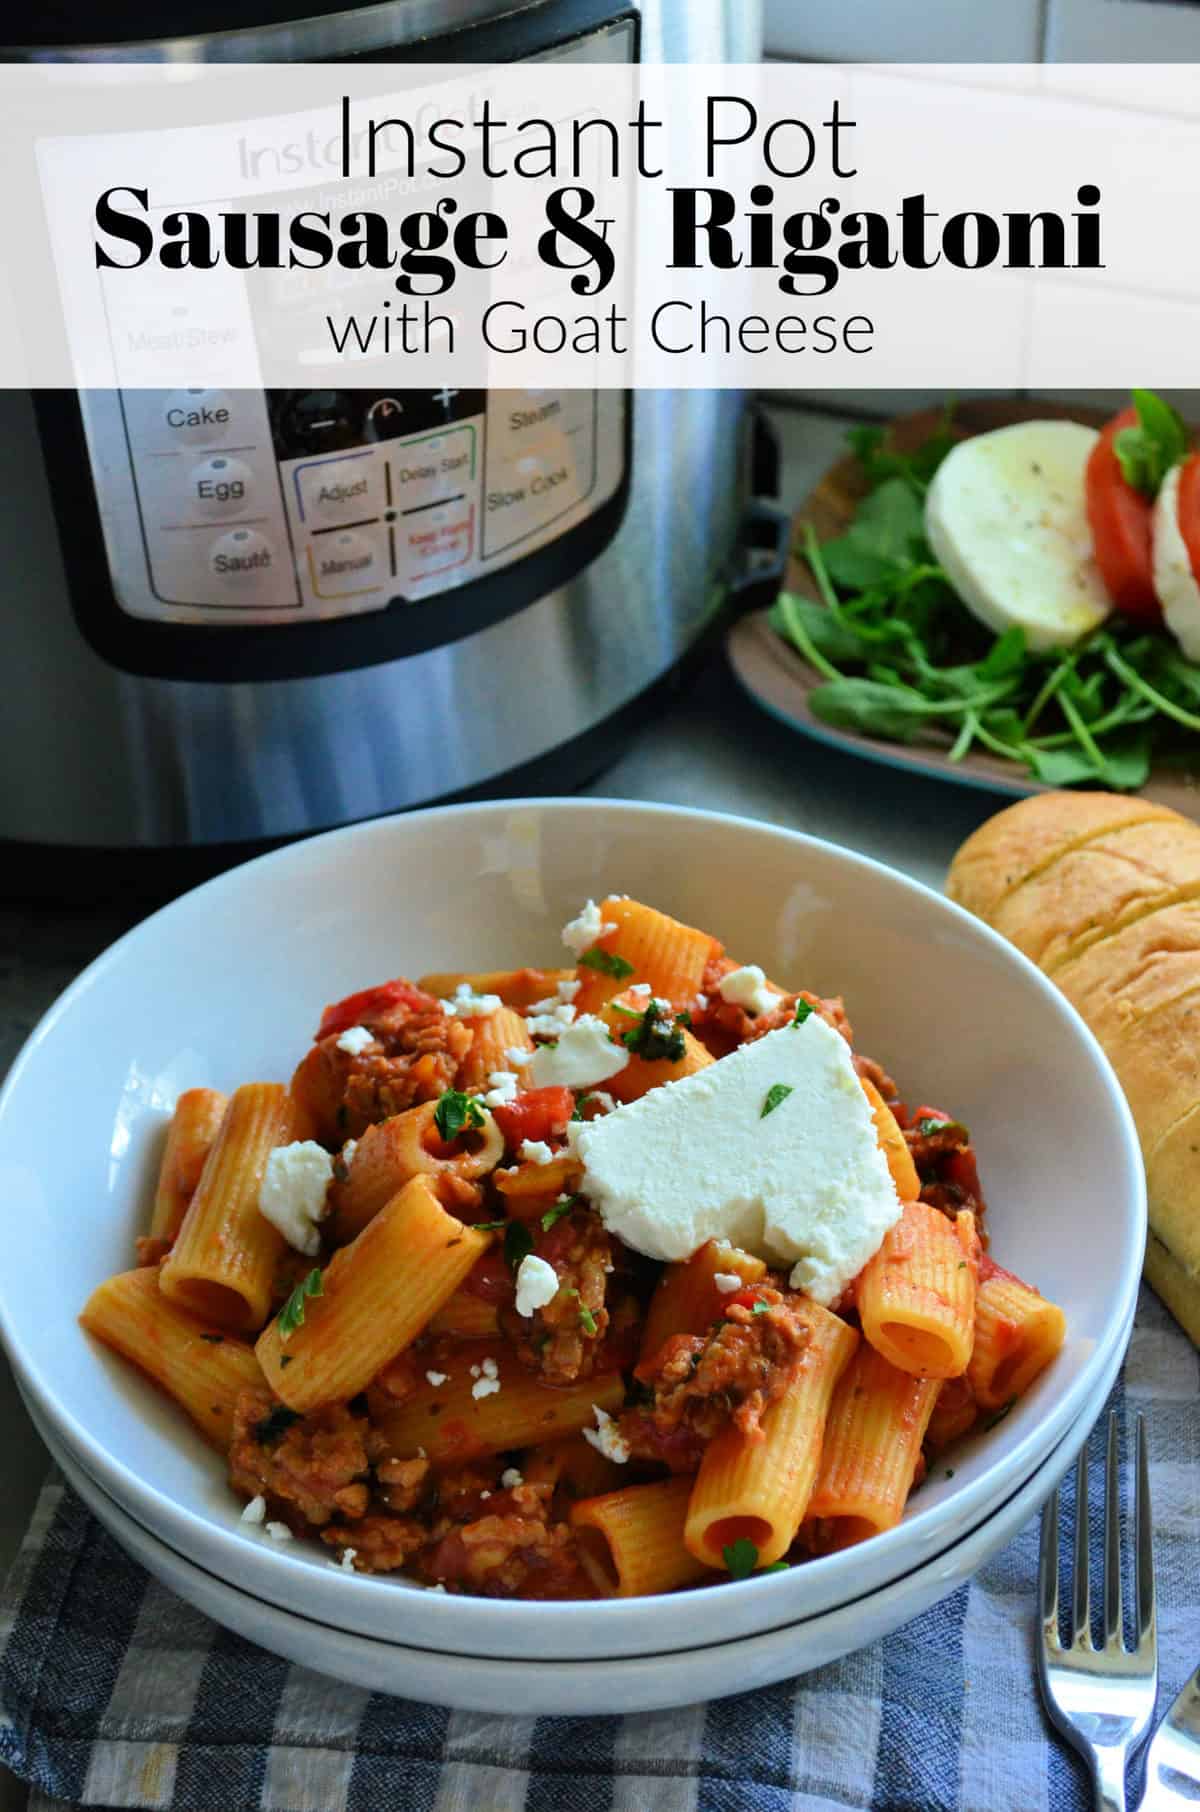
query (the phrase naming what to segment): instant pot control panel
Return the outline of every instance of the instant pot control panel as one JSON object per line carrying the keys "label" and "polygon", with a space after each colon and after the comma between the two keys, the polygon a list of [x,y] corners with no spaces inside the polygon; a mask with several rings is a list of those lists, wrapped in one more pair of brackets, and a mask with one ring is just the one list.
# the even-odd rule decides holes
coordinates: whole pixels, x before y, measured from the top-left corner
{"label": "instant pot control panel", "polygon": [[130,616],[155,622],[270,622],[284,613],[303,621],[335,619],[433,597],[516,563],[584,520],[611,499],[623,476],[623,397],[596,391],[461,390],[448,386],[432,391],[311,390],[258,393],[197,390],[107,393],[106,459],[97,477],[116,602]]}

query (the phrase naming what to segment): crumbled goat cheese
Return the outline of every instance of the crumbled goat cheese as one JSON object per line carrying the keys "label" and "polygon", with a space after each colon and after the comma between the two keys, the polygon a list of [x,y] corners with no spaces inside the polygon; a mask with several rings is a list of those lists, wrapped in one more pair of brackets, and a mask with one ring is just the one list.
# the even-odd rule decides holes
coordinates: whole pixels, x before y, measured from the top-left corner
{"label": "crumbled goat cheese", "polygon": [[606,1457],[618,1464],[626,1464],[630,1457],[630,1448],[613,1418],[599,1406],[593,1405],[593,1411],[597,1425],[595,1430],[584,1428],[582,1432],[586,1441]]}
{"label": "crumbled goat cheese", "polygon": [[427,1591],[433,1593],[446,1593],[447,1589],[446,1585],[442,1582],[438,1582],[426,1588]]}
{"label": "crumbled goat cheese", "polygon": [[583,1088],[608,1079],[625,1069],[631,1056],[625,1046],[614,1043],[603,1020],[586,1013],[562,1033],[556,1045],[539,1047],[529,1065],[529,1080],[533,1087],[561,1086]]}
{"label": "crumbled goat cheese", "polygon": [[354,1572],[354,1562],[357,1552],[352,1546],[343,1549],[338,1559],[329,1561],[329,1565],[338,1570]]}
{"label": "crumbled goat cheese", "polygon": [[559,1282],[557,1272],[549,1262],[533,1254],[528,1254],[522,1260],[517,1273],[515,1305],[517,1313],[521,1316],[527,1318],[551,1301],[557,1293]]}
{"label": "crumbled goat cheese", "polygon": [[560,1001],[569,1003],[573,1001],[582,987],[582,981],[574,977],[562,980],[556,984],[556,995]]}
{"label": "crumbled goat cheese", "polygon": [[713,1282],[718,1292],[723,1295],[731,1294],[743,1287],[745,1281],[737,1274],[717,1272],[713,1276]]}
{"label": "crumbled goat cheese", "polygon": [[695,997],[695,1004],[697,1009],[702,1011],[708,1008],[708,996],[703,992],[698,992]]}
{"label": "crumbled goat cheese", "polygon": [[632,996],[641,998],[649,995],[651,991],[649,983],[638,983],[630,986],[627,991]]}
{"label": "crumbled goat cheese", "polygon": [[554,1160],[555,1154],[549,1144],[544,1141],[537,1141],[526,1139],[521,1142],[517,1155],[523,1160],[539,1165],[546,1165]]}
{"label": "crumbled goat cheese", "polygon": [[493,1358],[489,1356],[484,1358],[481,1362],[481,1371],[483,1375],[488,1378],[495,1379],[498,1375],[498,1368],[497,1361]]}
{"label": "crumbled goat cheese", "polygon": [[277,1542],[285,1542],[293,1539],[293,1532],[287,1524],[279,1521],[268,1521],[265,1525],[265,1531],[270,1538]]}
{"label": "crumbled goat cheese", "polygon": [[439,1388],[448,1381],[449,1375],[439,1371],[433,1370],[428,1370],[425,1375],[428,1383],[435,1389]]}
{"label": "crumbled goat cheese", "polygon": [[344,1167],[349,1168],[357,1148],[358,1141],[352,1138],[344,1144],[340,1152],[340,1158]]}
{"label": "crumbled goat cheese", "polygon": [[241,1514],[241,1520],[247,1524],[260,1525],[264,1522],[266,1509],[266,1501],[264,1496],[257,1495],[247,1502]]}
{"label": "crumbled goat cheese", "polygon": [[615,924],[603,922],[599,908],[593,900],[589,899],[583,911],[574,919],[564,926],[561,934],[563,943],[578,956],[591,947],[605,934],[616,929]]}
{"label": "crumbled goat cheese", "polygon": [[533,1051],[524,1047],[509,1047],[504,1054],[507,1062],[517,1068],[524,1067],[530,1063],[534,1055]]}
{"label": "crumbled goat cheese", "polygon": [[505,1490],[511,1490],[521,1485],[524,1481],[521,1473],[516,1467],[509,1467],[501,1474],[500,1483]]}
{"label": "crumbled goat cheese", "polygon": [[481,1399],[489,1395],[500,1392],[501,1384],[499,1380],[488,1377],[480,1377],[472,1386],[472,1396],[476,1399]]}
{"label": "crumbled goat cheese", "polygon": [[526,1023],[531,1035],[536,1037],[557,1038],[572,1024],[576,1016],[576,1009],[571,1003],[550,1003],[545,1011],[530,1010],[526,1017]]}
{"label": "crumbled goat cheese", "polygon": [[479,1492],[479,1497],[481,1501],[489,1499],[492,1495],[491,1491],[487,1489],[484,1489]]}
{"label": "crumbled goat cheese", "polygon": [[767,986],[763,970],[757,965],[750,964],[735,969],[720,980],[718,990],[724,1001],[742,1007],[754,1015],[771,1010],[783,998]]}
{"label": "crumbled goat cheese", "polygon": [[335,1047],[351,1055],[358,1055],[376,1042],[374,1034],[362,1025],[356,1025],[346,1029],[337,1039]]}
{"label": "crumbled goat cheese", "polygon": [[326,1193],[333,1174],[333,1160],[316,1141],[305,1140],[277,1148],[269,1154],[258,1195],[258,1210],[283,1236],[294,1249],[310,1257],[318,1256],[320,1248],[318,1226],[326,1211]]}
{"label": "crumbled goat cheese", "polygon": [[520,1089],[519,1078],[510,1070],[501,1070],[489,1074],[488,1081],[489,1086],[483,1097],[484,1105],[490,1108],[508,1105],[514,1100]]}
{"label": "crumbled goat cheese", "polygon": [[499,996],[494,994],[476,994],[466,982],[457,985],[452,999],[443,999],[438,1002],[446,1015],[454,1017],[480,1017],[494,1014],[503,1004]]}

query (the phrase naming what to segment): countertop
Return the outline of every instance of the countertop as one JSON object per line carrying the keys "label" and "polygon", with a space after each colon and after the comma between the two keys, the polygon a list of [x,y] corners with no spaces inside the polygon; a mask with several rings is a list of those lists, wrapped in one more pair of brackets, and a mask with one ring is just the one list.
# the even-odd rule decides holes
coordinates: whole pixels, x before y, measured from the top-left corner
{"label": "countertop", "polygon": [[[933,887],[940,887],[950,856],[967,833],[1004,801],[986,794],[888,770],[816,744],[775,723],[746,698],[718,652],[615,764],[583,790],[591,794],[719,809],[811,833],[880,859]],[[0,1076],[5,1072],[34,1024],[81,968],[145,914],[145,906],[62,907],[0,903]],[[6,1362],[0,1354],[0,1447],[7,1460],[0,1472],[0,1569],[6,1570],[17,1550],[50,1461],[17,1396]],[[771,414],[783,442],[783,499],[797,502],[843,448],[846,417],[779,408]],[[0,1768],[0,1812],[21,1812],[27,1803],[24,1786]]]}

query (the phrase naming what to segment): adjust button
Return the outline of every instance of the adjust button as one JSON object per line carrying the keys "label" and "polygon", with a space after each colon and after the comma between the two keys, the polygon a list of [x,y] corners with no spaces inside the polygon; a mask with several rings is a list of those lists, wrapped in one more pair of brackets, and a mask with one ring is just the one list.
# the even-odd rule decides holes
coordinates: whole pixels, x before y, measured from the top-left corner
{"label": "adjust button", "polygon": [[385,506],[383,463],[381,457],[372,450],[335,456],[295,466],[293,474],[300,521],[317,527],[352,522],[379,514]]}

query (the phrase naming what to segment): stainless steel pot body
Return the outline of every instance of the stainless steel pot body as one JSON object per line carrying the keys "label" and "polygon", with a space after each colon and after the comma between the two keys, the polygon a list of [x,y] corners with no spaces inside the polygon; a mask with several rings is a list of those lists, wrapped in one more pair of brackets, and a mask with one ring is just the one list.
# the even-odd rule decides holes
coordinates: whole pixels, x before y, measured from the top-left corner
{"label": "stainless steel pot body", "polygon": [[[610,719],[675,663],[710,614],[714,582],[733,545],[741,499],[742,399],[736,392],[658,392],[633,397],[628,500],[619,529],[597,559],[492,626],[400,659],[311,677],[239,682],[153,678],[125,671],[93,650],[80,632],[68,590],[63,544],[70,536],[71,486],[88,487],[89,472],[50,475],[41,455],[30,396],[0,393],[0,507],[8,556],[0,572],[0,669],[6,686],[0,738],[0,838],[26,843],[109,848],[227,844],[301,833],[459,793],[537,760]],[[401,0],[267,32],[249,49],[245,32],[158,48],[163,55],[331,56],[349,48],[396,52],[431,28],[496,13],[489,0]],[[640,9],[643,60],[746,61],[759,55],[756,10],[736,0],[650,0]]]}

